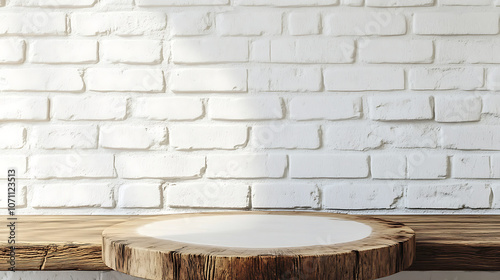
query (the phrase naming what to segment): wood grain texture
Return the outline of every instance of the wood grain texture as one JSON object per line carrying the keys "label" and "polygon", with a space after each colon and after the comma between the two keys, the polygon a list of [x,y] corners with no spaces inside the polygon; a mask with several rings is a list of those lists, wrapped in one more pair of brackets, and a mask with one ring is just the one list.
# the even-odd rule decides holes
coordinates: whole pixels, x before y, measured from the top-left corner
{"label": "wood grain texture", "polygon": [[[105,263],[113,269],[127,274],[148,279],[160,280],[201,279],[239,279],[244,280],[263,279],[332,279],[341,280],[374,279],[394,274],[410,266],[415,257],[415,238],[413,230],[399,223],[369,217],[313,212],[247,212],[237,211],[233,212],[182,214],[136,219],[106,228],[103,232],[103,258]],[[156,221],[218,215],[252,215],[254,214],[283,215],[326,217],[361,222],[372,227],[371,235],[363,239],[346,243],[284,248],[246,248],[213,246],[164,240],[142,235],[137,232],[137,228]]]}

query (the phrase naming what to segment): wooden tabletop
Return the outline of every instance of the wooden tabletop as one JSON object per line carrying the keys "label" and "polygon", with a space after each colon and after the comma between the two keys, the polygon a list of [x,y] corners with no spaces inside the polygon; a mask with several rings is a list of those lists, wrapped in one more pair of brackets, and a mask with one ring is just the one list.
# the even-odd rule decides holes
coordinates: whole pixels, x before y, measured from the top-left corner
{"label": "wooden tabletop", "polygon": [[[21,270],[110,270],[102,261],[102,247],[101,234],[104,228],[139,216],[18,216],[16,227],[16,269]],[[487,270],[496,271],[500,270],[500,215],[463,215],[457,216],[445,215],[420,215],[406,216],[376,216],[381,218],[404,223],[416,231],[417,247],[417,258],[409,270]],[[0,220],[6,225],[0,226],[0,271],[8,270],[7,260],[10,246],[7,242],[8,231],[7,224],[7,216],[0,216]]]}

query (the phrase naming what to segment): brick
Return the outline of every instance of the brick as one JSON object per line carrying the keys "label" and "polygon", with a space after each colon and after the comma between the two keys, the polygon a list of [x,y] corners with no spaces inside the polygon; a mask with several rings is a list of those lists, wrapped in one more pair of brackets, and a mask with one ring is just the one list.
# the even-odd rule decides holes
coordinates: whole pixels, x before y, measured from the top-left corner
{"label": "brick", "polygon": [[366,0],[366,6],[371,7],[401,7],[420,6],[431,6],[434,4],[434,0]]}
{"label": "brick", "polygon": [[294,154],[290,156],[290,174],[291,178],[366,178],[369,173],[368,160],[367,156],[359,154],[347,154],[343,155],[337,154]]}
{"label": "brick", "polygon": [[69,120],[73,121],[80,120],[122,120],[125,118],[127,110],[127,98],[119,96],[111,96],[89,95],[85,94],[80,96],[68,95],[57,95],[51,98],[51,110],[52,118],[60,120]]}
{"label": "brick", "polygon": [[170,6],[200,6],[221,5],[225,5],[229,4],[229,0],[166,0],[168,1],[162,0],[136,0],[136,5],[139,6],[149,7]]}
{"label": "brick", "polygon": [[250,61],[265,62],[270,62],[271,60],[271,44],[269,39],[259,39],[257,40],[253,40],[250,44]]}
{"label": "brick", "polygon": [[282,100],[278,97],[255,96],[253,97],[238,97],[240,98],[233,97],[229,98],[221,97],[214,97],[209,99],[208,104],[208,115],[210,119],[217,120],[265,120],[282,119],[283,117]]}
{"label": "brick", "polygon": [[437,127],[430,126],[426,124],[417,124],[399,125],[394,126],[384,127],[379,127],[379,135],[384,138],[384,143],[390,143],[392,147],[399,148],[436,148],[438,145],[438,137],[437,132],[439,128]]}
{"label": "brick", "polygon": [[445,179],[448,174],[448,157],[445,155],[437,155],[431,154],[426,151],[415,151],[407,155],[408,167],[408,179]]}
{"label": "brick", "polygon": [[500,132],[497,126],[491,125],[463,125],[459,126],[443,126],[441,129],[441,144],[443,148],[465,150],[500,150]]}
{"label": "brick", "polygon": [[0,96],[0,120],[6,121],[7,120],[15,121],[16,120],[48,120],[48,100],[46,97],[30,96]]}
{"label": "brick", "polygon": [[2,39],[0,42],[0,64],[15,64],[22,63],[25,58],[24,51],[25,53],[25,41],[17,39]]}
{"label": "brick", "polygon": [[399,96],[386,95],[384,96],[372,96],[368,97],[369,115],[372,120],[392,121],[401,120],[422,120],[433,119],[433,111],[432,100],[430,96],[403,95]]}
{"label": "brick", "polygon": [[295,0],[279,1],[257,0],[235,0],[235,5],[250,6],[264,6],[268,5],[282,7],[297,7],[304,6],[302,7],[321,6],[330,6],[338,4],[339,0]]}
{"label": "brick", "polygon": [[288,16],[288,27],[290,35],[313,35],[320,34],[321,26],[321,18],[319,13],[315,12],[307,12],[302,11],[298,12],[291,12]]}
{"label": "brick", "polygon": [[282,13],[278,12],[270,12],[262,11],[256,12],[246,11],[244,12],[234,12],[218,14],[216,18],[216,25],[219,34],[225,36],[249,36],[272,35],[282,34]]}
{"label": "brick", "polygon": [[[16,208],[22,208],[26,207],[27,203],[27,190],[26,185],[22,184],[22,185],[18,183],[15,190],[16,194],[15,202]],[[0,193],[0,209],[7,209],[9,201],[8,200],[8,195],[7,191],[5,191]]]}
{"label": "brick", "polygon": [[36,184],[32,186],[33,198],[30,204],[35,208],[62,208],[85,207],[93,207],[110,208],[114,207],[113,189],[110,184],[84,183],[78,184]]}
{"label": "brick", "polygon": [[66,13],[51,12],[49,17],[45,12],[25,12],[19,13],[5,12],[0,15],[0,34],[11,35],[33,35],[37,36],[48,35],[62,35],[66,34]]}
{"label": "brick", "polygon": [[491,94],[489,95],[484,95],[482,96],[483,104],[482,109],[482,113],[486,114],[490,114],[494,116],[500,116],[500,96]]}
{"label": "brick", "polygon": [[349,209],[353,210],[362,209],[394,209],[399,200],[403,197],[403,188],[400,186],[394,186],[386,184],[361,184],[341,184],[337,185],[326,185],[323,189],[323,207],[326,209]]}
{"label": "brick", "polygon": [[459,96],[434,96],[435,108],[435,120],[438,122],[459,122],[478,121],[481,119],[482,103],[481,97],[477,96],[467,96],[463,97]]}
{"label": "brick", "polygon": [[439,0],[439,3],[444,6],[488,6],[491,4],[491,0]]}
{"label": "brick", "polygon": [[499,30],[499,15],[496,13],[483,12],[479,13],[467,13],[439,12],[423,13],[416,12],[413,17],[413,28],[415,34],[426,35],[463,35],[486,34],[498,34]]}
{"label": "brick", "polygon": [[252,138],[251,142],[253,147],[260,148],[268,148],[275,149],[273,148],[292,149],[316,149],[320,147],[320,129],[318,125],[302,124],[288,124],[282,123],[280,124],[276,123],[271,125],[255,125],[252,129]]}
{"label": "brick", "polygon": [[385,67],[371,68],[359,68],[361,67],[347,68],[326,68],[324,71],[324,78],[325,88],[329,91],[358,91],[381,90],[401,90],[405,88],[405,83],[404,70],[399,68],[389,68]]}
{"label": "brick", "polygon": [[436,45],[437,51],[437,61],[443,63],[500,63],[500,54],[496,51],[500,46],[500,40],[488,39],[456,39],[454,40],[438,41]]}
{"label": "brick", "polygon": [[313,38],[311,39],[302,38],[300,39],[279,39],[271,40],[271,61],[281,63],[352,63],[354,60],[354,41],[350,39]]}
{"label": "brick", "polygon": [[138,98],[134,101],[135,106],[133,114],[135,117],[148,119],[149,120],[194,120],[199,118],[204,114],[203,104],[200,99],[187,97],[141,97],[143,98]]}
{"label": "brick", "polygon": [[42,126],[34,126],[30,132],[30,140],[34,145],[36,147],[44,149],[88,149],[97,148],[97,125],[44,125]]}
{"label": "brick", "polygon": [[190,69],[178,69],[173,71],[170,82],[172,91],[175,92],[247,92],[247,70],[239,68],[192,68]]}
{"label": "brick", "polygon": [[131,153],[129,154],[120,154],[116,155],[115,164],[118,175],[122,178],[136,179],[141,178],[167,178],[171,179],[180,178],[196,178],[201,176],[202,172],[205,168],[205,156],[189,155],[176,155],[164,153],[155,154],[151,153]]}
{"label": "brick", "polygon": [[102,60],[106,62],[113,63],[142,64],[159,64],[162,60],[162,54],[161,56],[162,48],[161,41],[157,40],[122,40],[124,39],[118,40],[115,39],[111,40],[102,40],[100,43],[100,49]]}
{"label": "brick", "polygon": [[361,98],[349,96],[335,96],[317,95],[315,96],[301,96],[293,97],[289,102],[290,118],[297,120],[319,120],[323,119],[330,120],[355,119],[360,118],[361,114]]}
{"label": "brick", "polygon": [[244,62],[248,61],[249,45],[248,39],[242,38],[205,38],[203,39],[177,39],[172,41],[172,62],[180,64],[213,63],[232,62]]}
{"label": "brick", "polygon": [[222,182],[218,183],[186,183],[172,184],[167,187],[167,205],[171,207],[180,208],[186,207],[191,208],[223,208],[244,209],[249,207],[250,201],[250,189],[248,185],[242,184],[226,183]]}
{"label": "brick", "polygon": [[171,33],[174,36],[186,36],[201,35],[210,33],[215,25],[214,22],[214,17],[213,13],[202,11],[184,11],[186,12],[181,12],[169,14],[169,21]]}
{"label": "brick", "polygon": [[494,154],[490,156],[490,162],[491,174],[491,178],[495,178],[496,179],[500,178],[500,157],[498,154]]}
{"label": "brick", "polygon": [[73,13],[71,17],[72,27],[71,25],[72,32],[78,35],[89,36],[114,34],[121,36],[129,36],[149,34],[154,31],[164,30],[166,26],[166,17],[164,13],[160,12],[141,12],[137,11],[129,12],[117,12],[109,11],[94,13],[96,12]]}
{"label": "brick", "polygon": [[359,48],[359,54],[361,61],[369,63],[432,63],[434,53],[432,40],[414,40],[408,41],[404,40],[384,39],[371,39],[361,42]]}
{"label": "brick", "polygon": [[490,157],[486,155],[454,155],[452,163],[452,178],[467,178],[484,179],[491,178],[491,170]]}
{"label": "brick", "polygon": [[491,188],[487,185],[477,183],[479,184],[465,184],[443,185],[409,185],[407,191],[407,208],[444,209],[479,208],[489,208],[490,204]]}
{"label": "brick", "polygon": [[375,12],[347,12],[327,14],[324,20],[324,33],[327,35],[341,36],[346,35],[355,35],[359,36],[372,35],[402,35],[406,33],[406,20],[404,16],[392,13],[388,11],[377,11]]}
{"label": "brick", "polygon": [[285,67],[275,67],[271,68],[250,69],[248,84],[249,84],[249,88],[258,91],[274,91],[272,92],[293,91],[301,92],[308,91],[320,91],[322,88],[322,84],[321,69],[316,67],[303,67],[299,68]]}
{"label": "brick", "polygon": [[293,209],[305,209],[309,208],[316,209],[320,207],[320,197],[319,190],[316,185],[303,183],[257,183],[252,185],[252,208],[270,208]]}
{"label": "brick", "polygon": [[421,90],[447,90],[454,89],[473,90],[482,87],[484,83],[484,68],[425,68],[410,69],[409,76],[410,89]]}
{"label": "brick", "polygon": [[500,208],[500,185],[496,184],[492,185],[491,185],[493,197],[492,203],[492,207],[495,208]]}
{"label": "brick", "polygon": [[176,125],[169,127],[170,135],[169,144],[179,150],[213,149],[226,149],[230,150],[239,148],[245,146],[248,138],[248,130],[247,126],[241,125]]}
{"label": "brick", "polygon": [[492,68],[488,69],[487,76],[487,88],[490,90],[500,90],[500,68],[498,67],[494,67],[496,68]]}
{"label": "brick", "polygon": [[119,186],[118,206],[121,208],[160,208],[162,205],[162,196],[160,184],[148,183],[127,183]]}
{"label": "brick", "polygon": [[164,144],[167,138],[167,132],[164,126],[127,125],[105,125],[100,127],[99,144],[101,147],[115,149],[148,149],[154,146]]}
{"label": "brick", "polygon": [[72,68],[27,68],[5,69],[0,69],[0,90],[7,91],[59,91],[74,92],[83,90],[84,86],[81,75],[78,69]]}
{"label": "brick", "polygon": [[31,42],[29,50],[29,60],[34,63],[49,63],[53,64],[68,63],[94,63],[98,61],[97,46],[97,41],[93,40],[77,40],[73,39],[69,40],[53,39],[46,39],[42,40],[38,40]]}
{"label": "brick", "polygon": [[158,69],[132,69],[110,68],[91,68],[86,71],[87,86],[89,90],[98,91],[114,91],[121,92],[125,91],[146,92],[160,92],[164,90],[164,80],[162,71]]}
{"label": "brick", "polygon": [[382,154],[376,154],[371,156],[371,174],[374,179],[403,179],[407,178],[407,157],[401,154],[387,153]]}
{"label": "brick", "polygon": [[23,147],[25,143],[26,137],[26,130],[24,127],[16,125],[2,125],[0,128],[0,135],[3,135],[0,138],[0,149],[18,149]]}
{"label": "brick", "polygon": [[26,177],[27,167],[27,160],[26,156],[20,155],[9,155],[3,154],[0,158],[0,170],[4,170],[5,171],[0,173],[0,178],[3,179],[7,178],[7,170],[14,169],[16,170],[16,177],[21,178],[28,178]]}
{"label": "brick", "polygon": [[206,177],[211,178],[283,178],[285,174],[285,169],[287,165],[287,158],[285,155],[277,154],[253,154],[215,154],[207,156],[207,164]]}
{"label": "brick", "polygon": [[47,7],[51,8],[58,7],[77,8],[90,7],[94,6],[97,0],[81,0],[77,1],[67,0],[47,1],[39,0],[11,0],[9,3],[10,6],[34,7]]}
{"label": "brick", "polygon": [[34,155],[30,157],[29,164],[32,176],[37,179],[70,178],[110,178],[115,177],[115,174],[113,164],[113,154],[108,154],[71,152],[66,154],[44,154]]}
{"label": "brick", "polygon": [[360,151],[378,148],[382,146],[383,143],[381,137],[375,133],[375,127],[365,124],[351,124],[347,125],[341,124],[336,124],[334,125],[328,125],[324,126],[324,140],[325,145],[328,149],[341,150],[356,150]]}

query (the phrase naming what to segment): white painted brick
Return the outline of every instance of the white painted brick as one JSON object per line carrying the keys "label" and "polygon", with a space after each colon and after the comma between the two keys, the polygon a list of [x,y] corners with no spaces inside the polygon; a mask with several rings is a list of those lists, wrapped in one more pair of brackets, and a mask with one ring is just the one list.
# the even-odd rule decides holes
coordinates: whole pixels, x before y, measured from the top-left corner
{"label": "white painted brick", "polygon": [[242,12],[222,13],[217,15],[216,22],[218,33],[222,35],[236,36],[271,35],[281,34],[282,30],[282,13],[278,12],[260,11],[257,12],[249,11]]}
{"label": "white painted brick", "polygon": [[89,7],[93,7],[97,0],[81,0],[77,1],[69,0],[45,1],[41,0],[10,0],[9,3],[10,6],[34,7],[47,7],[51,8],[58,7],[76,8]]}
{"label": "white painted brick", "polygon": [[283,118],[283,113],[281,99],[275,96],[256,96],[252,97],[231,97],[227,98],[223,97],[218,97],[210,98],[208,102],[208,112],[209,118],[216,120],[266,120],[279,119]]}
{"label": "white painted brick", "polygon": [[31,96],[0,96],[0,120],[48,120],[49,105],[47,97]]}
{"label": "white painted brick", "polygon": [[382,154],[376,154],[371,156],[371,173],[373,178],[378,179],[405,179],[407,176],[407,157],[401,154],[387,153]]}
{"label": "white painted brick", "polygon": [[161,12],[141,12],[137,11],[129,12],[117,12],[110,11],[94,13],[92,12],[78,13],[73,13],[71,17],[72,28],[72,32],[79,35],[88,36],[114,34],[122,36],[126,36],[141,35],[150,33],[153,31],[158,31],[163,30],[166,26],[166,15]]}
{"label": "white painted brick", "polygon": [[363,123],[361,124],[337,124],[324,126],[325,133],[324,140],[325,146],[330,149],[339,150],[360,150],[358,151],[373,149],[382,146],[382,140],[380,136],[375,133],[375,127],[368,124]]}
{"label": "white painted brick", "polygon": [[190,178],[196,178],[201,176],[202,172],[205,168],[205,156],[189,155],[175,155],[164,153],[136,153],[138,154],[131,153],[129,154],[120,154],[116,155],[115,164],[118,175],[122,178]]}
{"label": "white painted brick", "polygon": [[491,172],[490,157],[487,155],[454,155],[452,163],[452,178],[468,178],[485,179],[491,177]]}
{"label": "white painted brick", "polygon": [[328,185],[323,187],[323,207],[327,209],[393,209],[398,201],[403,195],[403,188],[399,186],[394,186],[387,184],[365,184],[361,185],[357,184],[342,184],[340,185]]}
{"label": "white painted brick", "polygon": [[98,91],[118,91],[153,92],[159,92],[164,90],[164,79],[162,71],[158,69],[133,69],[111,68],[91,68],[86,71],[87,86],[89,90]]}
{"label": "white painted brick", "polygon": [[413,151],[407,155],[408,167],[408,179],[445,179],[448,174],[448,157],[445,155],[438,155],[432,154],[426,151]]}
{"label": "white painted brick", "polygon": [[491,190],[489,186],[484,184],[457,184],[453,185],[412,185],[408,186],[407,195],[407,208],[448,209],[473,208],[486,208],[490,207],[490,202]]}
{"label": "white painted brick", "polygon": [[251,69],[249,75],[249,88],[258,91],[271,91],[275,92],[286,91],[295,91],[299,92],[308,91],[320,91],[322,87],[321,69],[316,67],[303,67],[299,68],[285,67],[275,67],[269,68]]}
{"label": "white painted brick", "polygon": [[[437,132],[438,128],[424,124],[415,124],[401,125],[397,125],[388,127],[379,127],[379,135],[384,138],[384,142],[389,143],[396,148],[436,148],[438,145],[438,137]],[[384,130],[388,129],[388,131]]]}
{"label": "white painted brick", "polygon": [[183,124],[169,127],[170,135],[169,144],[177,149],[182,150],[211,149],[228,149],[230,150],[242,147],[246,144],[248,136],[248,129],[246,125],[187,125]]}
{"label": "white painted brick", "polygon": [[206,176],[209,178],[282,178],[285,174],[285,169],[287,165],[287,159],[286,155],[276,154],[233,154],[207,155],[207,165]]}
{"label": "white painted brick", "polygon": [[0,42],[0,64],[13,64],[22,63],[25,58],[24,51],[25,53],[25,41],[17,39],[2,39]]}
{"label": "white painted brick", "polygon": [[9,91],[79,91],[83,90],[84,86],[79,70],[74,68],[27,68],[5,69],[6,68],[0,70],[0,90]]}
{"label": "white painted brick", "polygon": [[183,12],[169,14],[169,21],[171,33],[174,36],[185,36],[200,35],[210,33],[214,24],[214,17],[213,13],[202,11],[187,11]]}
{"label": "white painted brick", "polygon": [[297,7],[304,6],[302,7],[321,6],[326,6],[337,5],[339,0],[293,0],[279,1],[257,0],[236,0],[233,2],[237,5],[248,6],[265,6],[267,5],[283,7]]}
{"label": "white painted brick", "polygon": [[[15,200],[15,204],[17,208],[22,208],[26,207],[27,203],[27,196],[26,198],[27,190],[26,185],[22,184],[21,186],[18,181],[15,189],[16,195]],[[8,207],[9,200],[7,191],[4,191],[0,193],[0,208],[3,209],[7,209]]]}
{"label": "white painted brick", "polygon": [[57,95],[51,98],[51,110],[52,118],[62,120],[69,120],[73,121],[78,120],[120,120],[124,119],[127,111],[127,97],[113,96],[89,95],[86,94],[81,96],[67,95]]}
{"label": "white painted brick", "polygon": [[315,209],[320,207],[320,197],[318,188],[314,184],[296,183],[257,183],[252,185],[252,208],[279,208],[284,209],[311,208]]}
{"label": "white painted brick", "polygon": [[301,96],[293,97],[289,102],[290,118],[297,120],[311,120],[322,119],[331,120],[354,119],[361,117],[361,98],[349,96],[331,96],[321,95],[311,96],[307,96]]}
{"label": "white painted brick", "polygon": [[380,90],[399,90],[404,89],[405,85],[404,70],[400,68],[389,68],[385,67],[371,68],[352,67],[347,68],[343,67],[344,68],[326,68],[324,71],[324,81],[326,89],[330,91],[357,91]]}
{"label": "white painted brick", "polygon": [[493,184],[495,185],[491,185],[492,192],[493,194],[492,207],[495,208],[500,208],[500,185],[498,184]]}
{"label": "white painted brick", "polygon": [[395,14],[388,11],[380,10],[367,12],[347,12],[327,14],[324,20],[324,34],[337,36],[348,35],[356,35],[360,36],[369,35],[401,35],[406,33],[406,21],[404,15]]}
{"label": "white painted brick", "polygon": [[439,2],[441,5],[448,6],[486,6],[491,4],[491,0],[439,0]]}
{"label": "white painted brick", "polygon": [[301,11],[297,12],[291,12],[288,16],[288,27],[290,35],[312,35],[319,34],[321,29],[321,18],[319,13],[315,12],[310,12]]}
{"label": "white painted brick", "polygon": [[496,125],[463,125],[461,126],[445,126],[441,128],[441,144],[443,148],[451,149],[470,150],[500,150],[500,131]]}
{"label": "white painted brick", "polygon": [[290,176],[293,178],[363,178],[367,177],[369,173],[368,158],[366,155],[356,154],[340,155],[342,154],[298,154],[294,155],[290,155]]}
{"label": "white painted brick", "polygon": [[29,49],[29,60],[34,63],[51,63],[55,64],[64,63],[94,63],[98,61],[97,47],[97,41],[93,40],[57,39],[45,39],[43,40],[36,40],[31,43]]}
{"label": "white painted brick", "polygon": [[424,68],[410,69],[409,74],[409,80],[411,89],[422,90],[444,90],[455,89],[472,90],[483,86],[484,82],[484,69],[482,68],[472,67],[474,68]]}
{"label": "white painted brick", "polygon": [[500,116],[500,96],[496,95],[483,95],[482,98],[483,102],[482,111],[485,114],[490,114],[496,116]]}
{"label": "white painted brick", "polygon": [[160,184],[144,183],[126,183],[128,184],[121,185],[119,189],[118,204],[119,208],[157,208],[161,207],[162,203],[162,195],[161,191]]}
{"label": "white painted brick", "polygon": [[190,69],[178,69],[173,71],[170,82],[172,91],[175,92],[247,92],[247,70],[239,68],[192,68]]}
{"label": "white painted brick", "polygon": [[32,186],[33,198],[30,205],[35,208],[60,208],[83,207],[95,207],[110,208],[114,207],[113,188],[108,184],[86,183],[82,183],[78,184],[37,184]]}
{"label": "white painted brick", "polygon": [[15,169],[16,171],[16,177],[21,178],[26,178],[27,166],[27,160],[26,156],[20,155],[7,155],[3,154],[0,158],[0,170],[4,170],[4,172],[0,172],[0,178],[4,179],[7,178],[7,170],[11,169]]}
{"label": "white painted brick", "polygon": [[298,39],[279,39],[271,40],[271,61],[281,63],[352,63],[354,60],[354,41],[351,39],[310,38],[309,38],[302,38]]}
{"label": "white painted brick", "polygon": [[23,147],[25,143],[26,135],[26,130],[24,127],[16,125],[2,125],[0,128],[0,149],[18,149]]}
{"label": "white painted brick", "polygon": [[130,125],[129,125],[105,125],[100,127],[99,141],[99,145],[104,148],[123,149],[148,149],[155,145],[161,144],[165,142],[167,137],[167,131],[165,127],[161,126]]}
{"label": "white painted brick", "polygon": [[225,5],[229,4],[229,0],[166,0],[168,1],[162,0],[136,0],[136,5],[141,6],[147,7],[170,6],[199,6],[220,5]]}
{"label": "white painted brick", "polygon": [[422,13],[418,12],[414,14],[413,19],[414,33],[422,35],[462,35],[485,34],[497,34],[499,31],[499,15],[496,13],[485,12],[475,13],[440,12]]}
{"label": "white painted brick", "polygon": [[32,144],[36,147],[44,149],[86,149],[97,148],[97,125],[44,125],[42,126],[34,126],[31,130],[29,137]]}
{"label": "white painted brick", "polygon": [[173,207],[215,208],[226,208],[243,209],[249,207],[250,199],[250,189],[248,185],[222,182],[218,183],[204,182],[202,183],[186,183],[172,184],[167,187],[167,193],[166,197],[168,206]]}
{"label": "white painted brick", "polygon": [[104,40],[100,41],[100,50],[103,61],[111,63],[145,64],[157,64],[161,62],[162,58],[161,54],[162,50],[161,40],[147,40],[143,39],[139,40],[118,40],[114,39],[112,40]]}
{"label": "white painted brick", "polygon": [[430,40],[422,40],[378,39],[372,39],[360,42],[359,50],[359,54],[361,61],[371,63],[429,63],[433,61],[434,50],[433,49],[433,42]]}
{"label": "white painted brick", "polygon": [[394,95],[372,96],[368,97],[369,113],[371,119],[376,120],[388,121],[405,120],[425,120],[433,118],[433,113],[432,100],[430,96],[400,95]]}
{"label": "white painted brick", "polygon": [[499,67],[495,67],[495,68],[488,69],[487,76],[487,88],[490,90],[500,90],[500,69]]}
{"label": "white painted brick", "polygon": [[255,40],[250,43],[250,61],[265,62],[269,62],[271,61],[271,57],[270,40],[268,39],[257,39],[259,40]]}
{"label": "white painted brick", "polygon": [[98,2],[105,6],[111,8],[122,8],[126,7],[129,8],[134,6],[134,0],[101,0]]}
{"label": "white painted brick", "polygon": [[456,40],[437,41],[436,47],[437,51],[437,61],[444,63],[500,63],[500,53],[496,51],[500,46],[500,40],[486,39],[454,39]]}
{"label": "white painted brick", "polygon": [[113,166],[113,155],[109,154],[85,153],[76,152],[66,153],[68,154],[42,154],[30,156],[29,165],[32,177],[39,179],[66,178],[108,178],[115,177],[115,174]]}
{"label": "white painted brick", "polygon": [[319,126],[308,124],[295,124],[275,123],[271,125],[257,125],[252,128],[252,141],[251,139],[252,146],[259,148],[273,148],[296,149],[316,149],[320,147],[320,131]]}
{"label": "white painted brick", "polygon": [[244,62],[248,61],[249,44],[248,39],[242,38],[205,38],[203,39],[177,39],[172,41],[172,61],[175,63],[183,63],[187,64],[200,63],[212,63],[235,62]]}
{"label": "white painted brick", "polygon": [[482,103],[481,97],[477,96],[444,96],[440,95],[434,97],[435,107],[435,120],[438,122],[459,122],[478,121],[481,119]]}
{"label": "white painted brick", "polygon": [[373,7],[400,7],[419,6],[431,6],[434,4],[434,0],[366,0],[366,6]]}
{"label": "white painted brick", "polygon": [[66,13],[50,12],[50,16],[47,16],[47,13],[42,11],[36,12],[31,12],[25,11],[20,13],[4,12],[0,14],[0,34],[15,35],[34,35],[38,36],[47,35],[61,35],[66,34]]}
{"label": "white painted brick", "polygon": [[136,99],[134,103],[135,107],[133,115],[139,118],[144,118],[150,120],[194,120],[201,117],[204,112],[203,105],[200,99],[187,97],[142,97]]}

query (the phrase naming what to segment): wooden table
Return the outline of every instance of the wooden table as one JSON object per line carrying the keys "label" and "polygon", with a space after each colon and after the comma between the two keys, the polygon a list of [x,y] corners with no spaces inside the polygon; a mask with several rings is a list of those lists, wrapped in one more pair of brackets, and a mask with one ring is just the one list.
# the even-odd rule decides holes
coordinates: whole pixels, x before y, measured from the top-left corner
{"label": "wooden table", "polygon": [[[409,270],[483,270],[496,271],[500,270],[500,216],[494,215],[462,215],[458,216],[442,215],[421,215],[407,216],[377,216],[382,218],[404,223],[416,231],[417,249],[417,258]],[[16,234],[17,244],[16,269],[21,270],[110,270],[102,261],[102,247],[101,234],[104,228],[138,216],[18,216]],[[5,271],[10,267],[7,263],[9,248],[7,241],[8,230],[6,216],[0,216],[0,220],[4,221],[5,225],[0,227],[0,271]]]}

